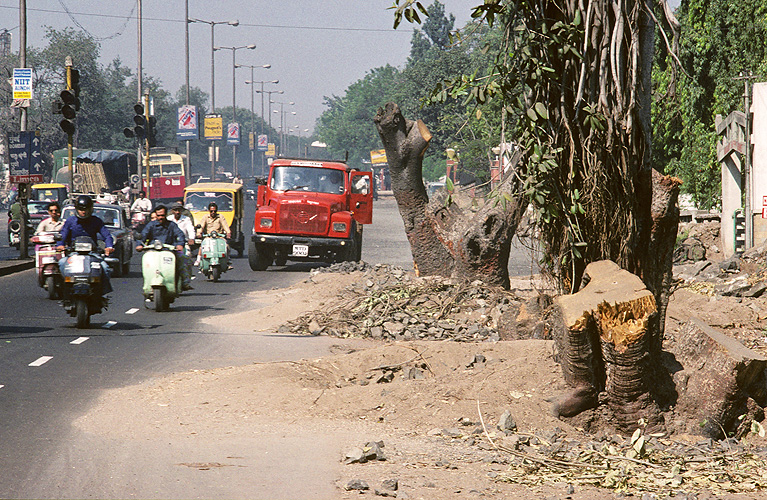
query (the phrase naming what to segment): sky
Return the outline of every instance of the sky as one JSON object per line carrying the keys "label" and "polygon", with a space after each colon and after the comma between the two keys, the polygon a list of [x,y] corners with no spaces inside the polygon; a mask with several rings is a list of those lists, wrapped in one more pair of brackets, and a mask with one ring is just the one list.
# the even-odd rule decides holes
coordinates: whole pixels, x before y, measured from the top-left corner
{"label": "sky", "polygon": [[[237,47],[255,44],[255,49],[221,50],[215,51],[215,106],[232,106],[232,55],[234,51],[237,64],[257,66],[252,72],[255,82],[279,80],[279,84],[264,83],[264,90],[282,90],[284,94],[271,94],[273,110],[283,108],[287,128],[303,135],[312,134],[316,120],[325,109],[324,96],[341,96],[349,85],[364,77],[368,70],[389,64],[402,69],[409,54],[412,26],[404,21],[395,32],[393,24],[392,0],[189,0],[189,18],[215,22],[240,21],[237,27],[224,24],[214,26],[215,46]],[[44,27],[82,29],[101,42],[101,64],[107,65],[118,56],[123,64],[135,69],[138,61],[137,0],[27,0],[27,46],[41,48],[45,46]],[[185,83],[185,0],[142,0],[143,72],[160,80],[164,89],[174,95]],[[190,49],[190,85],[211,94],[211,24],[193,23],[189,25]],[[7,29],[13,33],[13,51],[18,51],[19,0],[0,0],[0,30]],[[250,68],[236,69],[235,95],[238,108],[251,108]],[[456,15],[456,26],[461,26],[470,20],[470,8],[481,0],[441,0],[447,13]],[[264,119],[277,129],[281,114],[273,112]],[[254,93],[254,108],[257,115],[261,114],[261,94]],[[269,113],[267,94],[264,114]],[[431,0],[422,0],[427,6]]]}

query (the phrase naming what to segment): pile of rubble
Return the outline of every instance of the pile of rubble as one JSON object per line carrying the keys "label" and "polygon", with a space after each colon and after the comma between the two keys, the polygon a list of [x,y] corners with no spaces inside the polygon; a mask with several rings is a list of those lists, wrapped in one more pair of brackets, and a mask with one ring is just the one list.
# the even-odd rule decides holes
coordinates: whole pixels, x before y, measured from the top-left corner
{"label": "pile of rubble", "polygon": [[280,332],[343,337],[369,337],[384,340],[450,340],[462,342],[494,341],[515,338],[547,338],[547,330],[538,313],[551,302],[546,296],[525,297],[519,293],[476,281],[471,283],[440,277],[417,277],[400,267],[382,264],[370,266],[363,262],[351,263],[346,262],[315,270],[314,274],[322,272],[348,272],[363,271],[364,275],[335,299],[332,307],[307,313],[281,327]]}

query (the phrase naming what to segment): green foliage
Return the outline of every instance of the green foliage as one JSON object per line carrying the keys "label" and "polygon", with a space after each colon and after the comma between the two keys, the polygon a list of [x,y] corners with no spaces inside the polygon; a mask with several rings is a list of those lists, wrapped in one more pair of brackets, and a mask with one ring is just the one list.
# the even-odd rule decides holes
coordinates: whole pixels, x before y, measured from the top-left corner
{"label": "green foliage", "polygon": [[653,165],[660,170],[683,179],[682,191],[692,194],[696,206],[705,209],[718,207],[721,198],[720,167],[716,160],[715,116],[720,113],[724,118],[733,111],[743,110],[744,82],[732,79],[742,72],[750,72],[755,75],[764,75],[767,68],[767,4],[760,0],[745,0],[735,3],[724,0],[682,0],[677,16],[681,25],[680,59],[686,74],[676,71],[664,43],[657,43],[653,77],[655,96],[653,100]]}

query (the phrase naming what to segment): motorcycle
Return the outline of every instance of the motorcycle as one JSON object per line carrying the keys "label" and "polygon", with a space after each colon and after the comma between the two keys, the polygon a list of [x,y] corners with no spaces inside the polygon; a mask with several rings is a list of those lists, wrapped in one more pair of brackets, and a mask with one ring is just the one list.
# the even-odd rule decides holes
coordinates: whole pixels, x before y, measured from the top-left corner
{"label": "motorcycle", "polygon": [[214,282],[218,281],[222,273],[227,271],[229,267],[229,259],[227,241],[225,235],[214,232],[203,236],[200,249],[200,269],[202,273]]}
{"label": "motorcycle", "polygon": [[55,243],[59,238],[58,232],[46,232],[34,236],[29,240],[36,245],[35,247],[36,265],[38,286],[47,290],[48,299],[54,299],[59,296],[63,281],[60,269],[58,263],[63,256],[63,252],[57,251]]}
{"label": "motorcycle", "polygon": [[90,323],[90,316],[101,312],[108,307],[108,299],[103,292],[103,273],[107,272],[102,263],[116,262],[118,259],[103,256],[96,252],[96,246],[92,239],[86,236],[78,236],[59,265],[63,281],[61,289],[62,305],[70,316],[76,317],[77,328],[87,328]]}
{"label": "motorcycle", "polygon": [[139,211],[132,211],[131,214],[131,227],[135,235],[137,235],[141,233],[146,225],[149,221],[149,215],[147,212]]}
{"label": "motorcycle", "polygon": [[143,248],[144,254],[142,258],[143,290],[146,308],[153,302],[155,311],[160,312],[168,309],[169,305],[180,295],[182,290],[181,275],[177,266],[177,256],[173,247],[156,240]]}

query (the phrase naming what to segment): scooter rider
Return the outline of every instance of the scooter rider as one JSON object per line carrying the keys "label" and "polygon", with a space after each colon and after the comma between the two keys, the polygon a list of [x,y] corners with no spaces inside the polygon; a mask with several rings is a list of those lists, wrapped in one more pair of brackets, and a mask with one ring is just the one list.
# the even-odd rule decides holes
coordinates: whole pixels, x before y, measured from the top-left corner
{"label": "scooter rider", "polygon": [[[74,204],[76,215],[68,218],[64,223],[61,229],[61,239],[57,250],[64,251],[66,246],[71,244],[77,236],[87,236],[91,238],[95,244],[99,235],[105,242],[105,248],[104,252],[107,257],[114,251],[114,243],[113,238],[101,219],[99,217],[92,215],[94,204],[93,199],[86,195],[79,195]],[[103,294],[111,292],[112,288],[109,279],[108,265],[102,260],[101,262],[102,270]]]}
{"label": "scooter rider", "polygon": [[[210,233],[214,231],[221,234],[225,234],[228,240],[232,238],[231,231],[225,218],[217,213],[217,203],[211,201],[208,205],[209,213],[201,219],[198,231],[198,237]],[[199,252],[197,260],[199,263],[200,257]],[[230,264],[230,269],[233,269]],[[229,247],[227,246],[227,252]]]}
{"label": "scooter rider", "polygon": [[156,219],[148,223],[142,231],[140,241],[136,248],[138,252],[142,251],[145,244],[158,240],[163,243],[174,246],[177,254],[177,269],[181,274],[183,290],[190,290],[194,288],[191,285],[191,277],[187,271],[186,257],[184,252],[185,236],[183,232],[176,223],[167,218],[167,208],[163,205],[158,205],[154,211]]}
{"label": "scooter rider", "polygon": [[169,220],[177,224],[184,234],[189,249],[189,253],[185,252],[186,256],[185,260],[186,272],[190,277],[192,273],[192,262],[190,257],[192,248],[195,246],[195,230],[193,222],[191,218],[183,214],[183,203],[177,202],[172,206],[171,213]]}
{"label": "scooter rider", "polygon": [[151,201],[146,196],[146,191],[141,191],[138,198],[132,204],[130,209],[132,213],[137,212],[142,212],[148,215],[152,210],[152,205]]}

